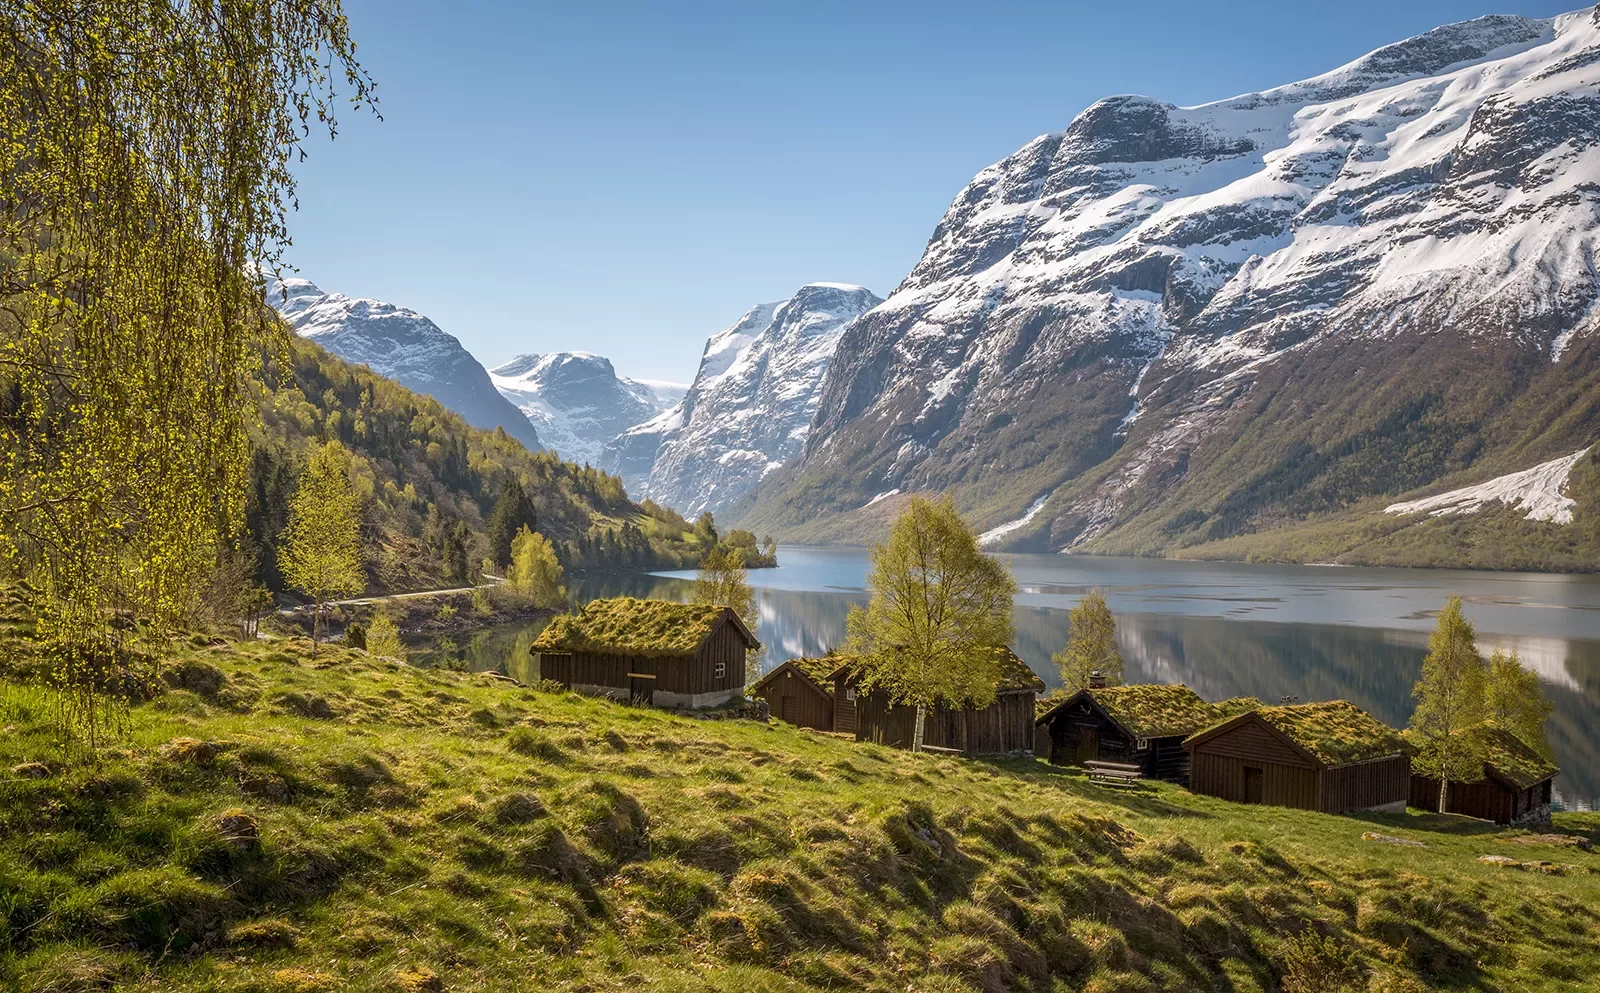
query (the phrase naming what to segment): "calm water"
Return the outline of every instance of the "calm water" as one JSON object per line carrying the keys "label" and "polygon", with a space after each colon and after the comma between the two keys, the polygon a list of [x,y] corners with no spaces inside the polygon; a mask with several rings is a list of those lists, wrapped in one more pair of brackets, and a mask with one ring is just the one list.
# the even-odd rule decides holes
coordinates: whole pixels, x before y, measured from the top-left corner
{"label": "calm water", "polygon": [[[1600,577],[1450,571],[1221,564],[1067,556],[1016,555],[1008,558],[1019,583],[1014,647],[1049,684],[1059,681],[1048,659],[1067,639],[1067,612],[1086,590],[1101,588],[1115,613],[1129,681],[1185,682],[1210,700],[1249,694],[1271,702],[1292,694],[1303,701],[1348,698],[1393,725],[1404,726],[1412,706],[1410,695],[1437,612],[1450,594],[1462,595],[1486,653],[1498,644],[1513,649],[1539,673],[1555,709],[1548,730],[1563,770],[1556,787],[1566,806],[1589,809],[1600,790]],[[865,601],[866,551],[822,548],[781,547],[779,569],[751,571],[761,608],[760,631],[769,667],[791,657],[822,654],[842,640],[848,605]],[[456,636],[443,652],[476,669],[501,668],[527,677],[528,645],[537,631],[524,626]],[[581,599],[622,594],[682,599],[694,573],[576,577],[573,588]]]}

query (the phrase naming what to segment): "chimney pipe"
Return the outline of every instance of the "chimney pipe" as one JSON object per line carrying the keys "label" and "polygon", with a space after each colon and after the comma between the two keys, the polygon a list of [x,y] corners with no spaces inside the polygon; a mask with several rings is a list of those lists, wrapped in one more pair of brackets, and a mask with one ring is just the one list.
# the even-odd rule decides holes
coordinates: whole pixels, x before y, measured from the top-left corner
{"label": "chimney pipe", "polygon": [[1103,672],[1098,669],[1090,671],[1088,678],[1088,688],[1093,689],[1102,689],[1107,687],[1107,680]]}

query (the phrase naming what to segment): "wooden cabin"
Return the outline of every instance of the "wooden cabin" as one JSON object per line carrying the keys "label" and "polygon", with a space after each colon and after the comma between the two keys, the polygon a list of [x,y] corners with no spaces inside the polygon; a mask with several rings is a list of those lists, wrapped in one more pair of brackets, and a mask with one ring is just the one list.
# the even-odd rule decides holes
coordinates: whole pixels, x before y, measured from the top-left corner
{"label": "wooden cabin", "polygon": [[761,646],[732,608],[623,597],[591,601],[574,614],[556,616],[530,647],[541,679],[553,680],[581,693],[642,702],[669,708],[697,709],[721,706],[744,696],[746,653]]}
{"label": "wooden cabin", "polygon": [[[1472,730],[1485,756],[1481,778],[1471,782],[1451,782],[1446,803],[1447,812],[1505,824],[1541,824],[1549,822],[1554,778],[1560,770],[1508,729],[1490,722]],[[1413,772],[1410,779],[1410,806],[1430,811],[1438,811],[1439,780]],[[1406,735],[1408,740],[1416,745],[1416,738]]]}
{"label": "wooden cabin", "polygon": [[1232,801],[1299,808],[1337,814],[1360,810],[1403,812],[1409,795],[1411,746],[1395,731],[1345,700],[1263,708],[1235,715],[1192,736],[1183,743],[1190,755],[1190,790]]}
{"label": "wooden cabin", "polygon": [[[1142,776],[1185,784],[1189,774],[1189,756],[1182,743],[1186,738],[1247,706],[1243,701],[1231,701],[1226,705],[1210,704],[1185,685],[1140,684],[1108,687],[1092,676],[1090,687],[1073,694],[1045,710],[1035,721],[1036,734],[1035,755],[1057,765],[1079,765],[1090,761],[1113,762],[1137,765]],[[1259,700],[1248,703],[1259,707]]]}
{"label": "wooden cabin", "polygon": [[[835,730],[835,683],[830,678],[841,662],[836,658],[809,659],[798,658],[788,660],[765,675],[748,689],[748,696],[767,700],[771,716],[791,724],[831,732]],[[851,716],[855,712],[851,697]],[[854,730],[853,720],[849,730]]]}
{"label": "wooden cabin", "polygon": [[[924,719],[924,745],[972,755],[1031,753],[1033,746],[1033,725],[1036,695],[1045,685],[1022,660],[1008,648],[999,648],[998,653],[1001,673],[995,701],[986,707],[940,705],[927,709]],[[859,661],[847,658],[834,673],[837,730],[844,731],[840,701],[853,703],[855,739],[904,748],[911,747],[915,735],[916,707],[892,700],[884,690],[865,691],[859,688]]]}

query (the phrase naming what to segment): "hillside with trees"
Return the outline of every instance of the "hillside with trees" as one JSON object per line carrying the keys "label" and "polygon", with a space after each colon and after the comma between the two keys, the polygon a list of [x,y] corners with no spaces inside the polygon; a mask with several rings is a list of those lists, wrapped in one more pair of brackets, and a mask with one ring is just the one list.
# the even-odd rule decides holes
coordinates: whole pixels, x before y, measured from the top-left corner
{"label": "hillside with trees", "polygon": [[314,451],[329,442],[339,442],[349,454],[349,473],[360,507],[362,557],[368,591],[391,593],[470,584],[482,573],[485,560],[494,568],[508,566],[513,538],[523,525],[548,538],[564,568],[693,568],[715,547],[748,543],[747,561],[754,565],[763,554],[747,531],[720,535],[709,518],[696,526],[665,507],[631,502],[619,478],[587,466],[574,465],[549,452],[531,452],[501,431],[476,429],[433,399],[413,392],[361,366],[352,366],[311,342],[295,338],[282,354],[268,356],[261,376],[258,423],[250,429],[250,491],[246,509],[247,533],[234,553],[256,559],[258,580],[275,592],[285,591],[280,549],[298,477]]}

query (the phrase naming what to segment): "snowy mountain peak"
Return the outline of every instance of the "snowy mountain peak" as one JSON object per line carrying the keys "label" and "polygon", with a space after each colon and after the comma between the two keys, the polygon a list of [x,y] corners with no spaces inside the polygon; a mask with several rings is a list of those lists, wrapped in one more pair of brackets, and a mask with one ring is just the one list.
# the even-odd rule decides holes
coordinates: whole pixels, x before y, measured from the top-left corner
{"label": "snowy mountain peak", "polygon": [[739,499],[801,449],[815,409],[821,382],[845,327],[882,301],[868,290],[855,284],[819,282],[804,285],[790,299],[755,306],[733,325],[709,338],[695,382],[678,405],[622,434],[607,447],[601,466],[620,473],[635,497],[649,496],[690,514],[720,510]]}
{"label": "snowy mountain peak", "polygon": [[[1589,10],[1547,19],[1495,15],[1437,28],[1303,81],[1190,108],[1135,94],[1109,97],[979,173],[953,200],[916,265],[890,297],[843,331],[791,490],[764,495],[750,523],[777,529],[811,523],[825,508],[863,506],[875,492],[950,490],[986,529],[1027,518],[1004,539],[1057,549],[1095,543],[1139,514],[1159,517],[1124,546],[1139,551],[1239,534],[1270,516],[1262,491],[1239,492],[1262,468],[1233,464],[1242,451],[1320,452],[1308,464],[1328,473],[1366,440],[1335,443],[1340,425],[1444,417],[1461,439],[1406,462],[1408,470],[1328,485],[1344,499],[1387,494],[1387,487],[1424,485],[1534,427],[1510,422],[1495,436],[1485,424],[1528,414],[1506,405],[1538,375],[1579,377],[1600,329],[1600,18]],[[1500,389],[1461,394],[1462,364],[1480,362]],[[1572,451],[1552,432],[1532,461]],[[1349,410],[1353,377],[1366,404]],[[1249,430],[1251,446],[1226,447]]]}
{"label": "snowy mountain peak", "polygon": [[293,330],[349,362],[363,364],[413,390],[431,396],[476,427],[487,429],[501,427],[532,450],[540,447],[538,435],[528,421],[496,391],[486,371],[456,339],[426,317],[414,311],[378,300],[354,298],[324,291],[309,280],[295,277],[268,281],[266,298]]}
{"label": "snowy mountain peak", "polygon": [[566,458],[578,462],[597,462],[606,443],[631,427],[649,419],[681,399],[684,389],[666,384],[649,384],[617,376],[610,359],[588,352],[566,351],[550,353],[521,355],[492,370],[493,382],[502,395],[518,407],[538,430],[544,443]]}

